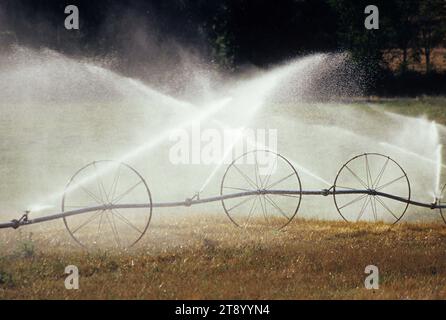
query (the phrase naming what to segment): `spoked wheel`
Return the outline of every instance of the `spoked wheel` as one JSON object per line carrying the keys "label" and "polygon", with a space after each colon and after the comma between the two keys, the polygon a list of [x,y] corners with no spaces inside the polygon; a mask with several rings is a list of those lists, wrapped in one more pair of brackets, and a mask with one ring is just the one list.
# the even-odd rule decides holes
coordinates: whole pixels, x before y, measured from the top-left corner
{"label": "spoked wheel", "polygon": [[[438,200],[438,205],[442,206],[446,206],[446,183],[442,188],[440,196]],[[446,223],[446,209],[440,207],[439,210],[440,210],[440,214],[444,222]]]}
{"label": "spoked wheel", "polygon": [[[244,154],[235,160],[228,166],[221,183],[221,196],[226,196],[237,193],[241,195],[236,197],[223,199],[222,204],[225,212],[231,221],[239,227],[266,226],[276,229],[281,229],[290,223],[297,213],[301,202],[302,190],[300,179],[295,169],[287,159],[276,153],[265,150],[256,150]],[[294,192],[286,194],[273,193],[279,190],[291,190]]]}
{"label": "spoked wheel", "polygon": [[[350,160],[341,168],[336,177],[333,188],[333,194],[335,206],[343,219],[350,222],[365,221],[383,221],[395,224],[402,218],[408,207],[411,193],[410,183],[406,173],[399,164],[389,157],[375,153],[367,153],[355,157]],[[376,194],[376,192],[385,193],[399,197],[407,201],[399,201],[385,197]]]}
{"label": "spoked wheel", "polygon": [[110,161],[97,161],[89,164],[79,170],[71,179],[66,187],[62,201],[62,212],[88,208],[101,208],[97,210],[93,209],[86,213],[64,217],[65,226],[74,240],[81,245],[88,248],[110,247],[129,248],[138,242],[146,232],[150,222],[152,213],[152,201],[149,189],[145,181],[137,171],[126,164]]}

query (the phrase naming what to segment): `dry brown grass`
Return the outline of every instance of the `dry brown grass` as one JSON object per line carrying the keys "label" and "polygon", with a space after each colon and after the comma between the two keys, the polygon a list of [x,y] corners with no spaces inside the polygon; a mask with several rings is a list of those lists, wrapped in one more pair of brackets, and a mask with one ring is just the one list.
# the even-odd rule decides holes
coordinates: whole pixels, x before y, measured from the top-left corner
{"label": "dry brown grass", "polygon": [[[87,253],[74,246],[57,223],[48,230],[24,228],[20,231],[0,231],[0,298],[5,299],[91,299],[344,299],[446,299],[446,226],[439,224],[402,224],[392,228],[384,224],[347,224],[343,222],[329,222],[296,220],[285,231],[239,230],[222,217],[181,216],[174,219],[155,219],[147,234],[138,247],[128,251],[106,250]],[[64,286],[64,267],[71,264],[78,265],[80,272],[80,290],[66,290]],[[372,263],[380,268],[380,290],[368,290],[364,289],[365,267]]]}

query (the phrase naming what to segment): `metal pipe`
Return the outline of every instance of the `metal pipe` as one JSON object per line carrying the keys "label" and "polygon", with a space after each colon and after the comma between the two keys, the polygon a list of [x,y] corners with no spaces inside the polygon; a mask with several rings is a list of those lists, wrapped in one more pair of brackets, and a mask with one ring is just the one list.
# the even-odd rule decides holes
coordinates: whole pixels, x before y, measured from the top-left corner
{"label": "metal pipe", "polygon": [[314,190],[265,190],[267,189],[253,191],[249,191],[199,199],[186,199],[185,201],[171,202],[164,202],[148,204],[110,204],[106,205],[89,207],[62,212],[42,217],[31,219],[14,220],[4,223],[0,223],[0,229],[7,228],[16,228],[27,225],[50,221],[84,213],[103,210],[118,209],[146,208],[155,207],[163,208],[172,207],[189,207],[189,206],[241,197],[265,194],[288,195],[319,195],[326,196],[335,194],[366,194],[374,196],[379,196],[421,207],[433,209],[446,209],[446,205],[440,205],[437,203],[425,203],[404,198],[390,194],[373,190],[342,190],[334,191],[331,187],[330,189]]}

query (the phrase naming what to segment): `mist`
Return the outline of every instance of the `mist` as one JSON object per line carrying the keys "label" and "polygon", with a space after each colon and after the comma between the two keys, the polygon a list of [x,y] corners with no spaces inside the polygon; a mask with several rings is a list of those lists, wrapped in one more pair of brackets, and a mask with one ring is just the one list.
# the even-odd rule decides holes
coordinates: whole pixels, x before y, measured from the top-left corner
{"label": "mist", "polygon": [[[356,105],[353,98],[360,96],[365,78],[345,53],[315,54],[295,58],[265,70],[249,67],[243,72],[231,74],[215,68],[201,56],[196,57],[189,51],[175,67],[174,77],[182,81],[164,82],[155,74],[150,82],[117,72],[111,59],[68,56],[49,49],[33,49],[16,46],[0,57],[0,117],[2,131],[0,200],[2,220],[14,218],[22,211],[31,208],[39,208],[34,216],[60,211],[60,204],[67,182],[78,169],[93,161],[107,159],[128,163],[146,179],[154,202],[181,201],[200,191],[202,197],[219,194],[220,181],[228,164],[173,164],[169,159],[169,153],[175,142],[169,139],[171,132],[180,128],[191,131],[198,125],[202,129],[244,128],[277,130],[277,151],[294,165],[301,179],[304,190],[330,188],[340,167],[353,156],[367,152],[377,152],[393,157],[410,176],[413,200],[432,201],[437,189],[442,164],[437,158],[444,128],[425,119],[397,116],[372,105],[366,108]],[[319,219],[340,219],[331,197],[304,197],[298,216]],[[196,213],[223,214],[220,202],[186,209]],[[410,220],[429,219],[426,210],[410,209],[405,218]],[[161,70],[172,70],[171,64],[160,57],[160,61],[151,61]],[[177,214],[182,209],[155,209],[153,215]]]}

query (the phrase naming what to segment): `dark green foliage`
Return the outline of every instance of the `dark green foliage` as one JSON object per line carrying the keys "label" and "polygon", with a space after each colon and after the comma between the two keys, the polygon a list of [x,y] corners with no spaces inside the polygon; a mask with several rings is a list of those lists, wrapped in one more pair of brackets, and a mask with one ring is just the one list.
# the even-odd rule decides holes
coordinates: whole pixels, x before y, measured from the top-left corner
{"label": "dark green foliage", "polygon": [[[328,2],[335,11],[338,17],[339,29],[337,35],[339,47],[349,50],[354,58],[362,65],[371,81],[371,92],[382,94],[399,95],[428,93],[433,94],[445,91],[437,80],[444,81],[445,76],[440,74],[429,75],[433,70],[431,58],[432,49],[444,44],[446,32],[446,3],[442,0],[426,0],[416,1],[398,0],[376,1],[372,3],[379,8],[379,30],[366,30],[363,24],[365,15],[358,15],[370,2],[362,0],[328,0]],[[384,57],[385,53],[395,52],[395,49],[399,50],[402,57],[397,74],[391,73]],[[410,60],[420,62],[423,55],[427,71],[425,76],[409,70],[408,66]]]}
{"label": "dark green foliage", "polygon": [[[379,30],[368,30],[364,27],[365,7],[371,3],[365,0],[283,0],[279,2],[267,0],[199,0],[195,1],[177,0],[154,1],[130,0],[115,1],[109,0],[66,0],[60,1],[38,0],[5,0],[0,3],[0,34],[6,34],[19,44],[37,47],[48,47],[70,54],[86,56],[104,56],[118,58],[120,71],[131,74],[145,64],[163,63],[160,58],[171,62],[170,56],[181,56],[181,48],[196,48],[221,68],[236,71],[248,65],[264,67],[301,55],[317,52],[349,51],[371,81],[371,89],[378,89],[377,84],[392,75],[387,64],[389,52],[396,52],[401,62],[396,71],[407,80],[405,73],[410,72],[410,62],[427,61],[425,73],[435,72],[436,67],[432,61],[432,49],[445,45],[446,23],[446,2],[442,0],[377,0],[372,3],[379,8]],[[78,5],[81,15],[79,31],[66,31],[63,26],[64,16],[63,9],[68,4]]]}

